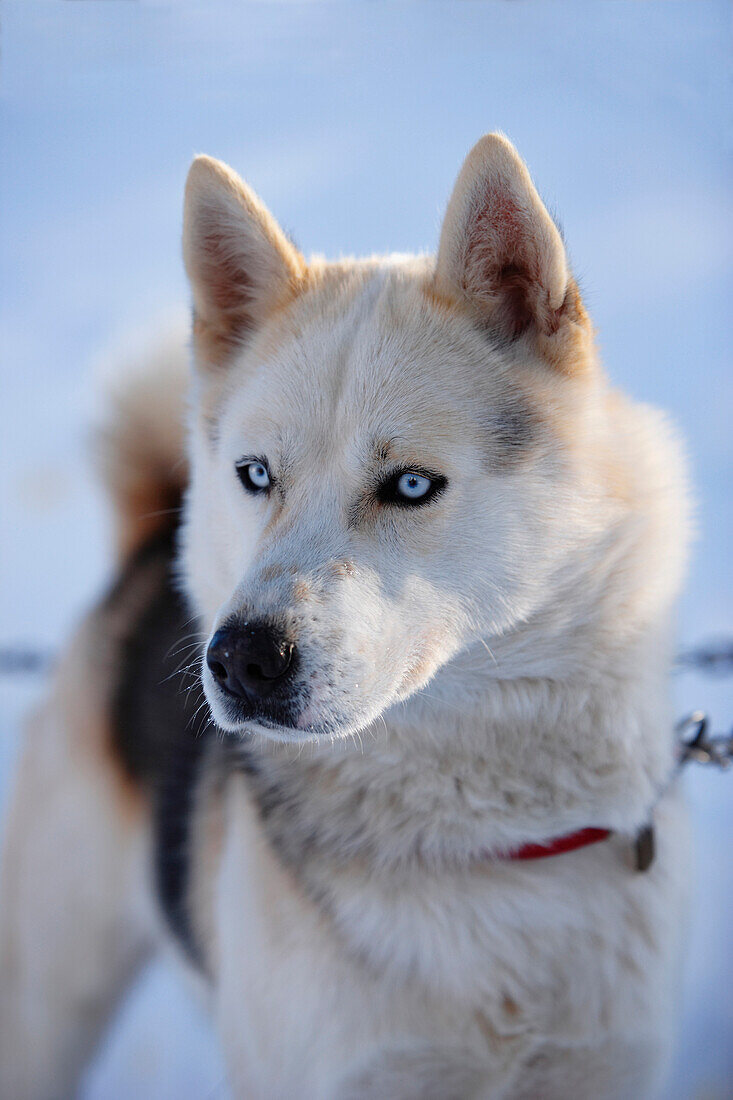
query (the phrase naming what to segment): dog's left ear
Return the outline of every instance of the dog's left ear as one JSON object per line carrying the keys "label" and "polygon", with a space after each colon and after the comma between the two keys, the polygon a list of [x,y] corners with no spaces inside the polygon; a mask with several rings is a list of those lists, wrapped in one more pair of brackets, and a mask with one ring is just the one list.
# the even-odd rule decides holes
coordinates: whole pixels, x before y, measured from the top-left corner
{"label": "dog's left ear", "polygon": [[235,172],[223,163],[207,156],[198,156],[192,164],[186,184],[183,238],[184,259],[194,298],[194,337],[200,355],[215,365],[224,361],[235,347],[264,321],[268,314],[296,293],[306,267],[303,257],[289,241],[263,203]]}
{"label": "dog's left ear", "polygon": [[510,340],[529,330],[541,337],[554,336],[565,319],[578,320],[579,295],[568,273],[565,251],[561,236],[536,191],[526,167],[510,142],[500,134],[489,134],[481,138],[466,158],[451,197],[442,228],[435,278],[437,291],[462,300],[478,320]]}

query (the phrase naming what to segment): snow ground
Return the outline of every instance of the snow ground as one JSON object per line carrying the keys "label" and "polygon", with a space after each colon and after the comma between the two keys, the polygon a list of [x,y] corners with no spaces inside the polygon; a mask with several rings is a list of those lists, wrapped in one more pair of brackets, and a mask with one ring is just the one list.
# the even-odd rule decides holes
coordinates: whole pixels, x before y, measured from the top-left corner
{"label": "snow ground", "polygon": [[[570,251],[598,328],[607,369],[619,386],[670,411],[688,442],[698,502],[699,537],[680,615],[679,637],[686,645],[733,633],[730,575],[732,451],[730,345],[730,42],[728,5],[705,0],[383,4],[25,3],[10,1],[0,10],[3,172],[0,176],[3,431],[0,482],[4,529],[0,553],[0,645],[25,642],[54,649],[108,574],[108,536],[103,504],[87,468],[84,437],[91,406],[88,366],[103,345],[186,304],[187,297],[179,255],[180,194],[189,160],[199,150],[224,158],[248,177],[303,248],[331,254],[433,248],[441,212],[463,155],[481,132],[500,127],[516,142],[552,208],[560,211]],[[731,967],[733,780],[703,773],[687,777],[696,830],[698,882],[677,1057],[666,1100],[725,1098],[733,1094],[733,973]],[[177,973],[160,962],[136,986],[83,1088],[83,1100],[189,1100],[227,1096],[217,1047]],[[19,718],[42,686],[37,678],[0,678],[0,798],[11,778]],[[679,713],[702,705],[721,726],[733,722],[733,682],[686,673],[675,681]]]}

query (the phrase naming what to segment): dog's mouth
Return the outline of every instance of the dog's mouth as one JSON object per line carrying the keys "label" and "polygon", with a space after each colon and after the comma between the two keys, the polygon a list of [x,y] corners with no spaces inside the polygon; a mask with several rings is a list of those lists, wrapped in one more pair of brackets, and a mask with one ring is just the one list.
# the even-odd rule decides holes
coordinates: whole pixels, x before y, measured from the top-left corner
{"label": "dog's mouth", "polygon": [[205,673],[203,679],[204,692],[214,724],[225,734],[238,737],[256,734],[274,741],[294,743],[338,741],[369,724],[375,715],[343,712],[324,701],[315,702],[307,689],[295,690],[290,698],[281,701],[269,700],[252,701],[243,700],[224,689]]}
{"label": "dog's mouth", "polygon": [[254,715],[225,726],[217,719],[217,724],[228,734],[234,736],[243,736],[253,734],[257,734],[271,740],[291,743],[319,741],[329,736],[333,737],[333,731],[325,726],[318,726],[314,725],[302,726],[279,722],[265,715]]}
{"label": "dog's mouth", "polygon": [[282,700],[269,699],[251,700],[241,698],[206,674],[203,678],[204,691],[214,723],[225,733],[236,735],[257,733],[275,740],[292,741],[314,740],[334,731],[330,725],[319,720],[306,694],[295,690],[289,698]]}
{"label": "dog's mouth", "polygon": [[260,700],[256,702],[242,699],[222,685],[204,681],[204,689],[213,717],[217,724],[229,732],[257,725],[270,729],[285,729],[295,731],[299,706],[291,702]]}
{"label": "dog's mouth", "polygon": [[248,718],[234,731],[229,731],[242,735],[255,733],[273,740],[288,742],[313,740],[319,735],[311,730],[301,730],[291,724],[285,725],[265,716]]}

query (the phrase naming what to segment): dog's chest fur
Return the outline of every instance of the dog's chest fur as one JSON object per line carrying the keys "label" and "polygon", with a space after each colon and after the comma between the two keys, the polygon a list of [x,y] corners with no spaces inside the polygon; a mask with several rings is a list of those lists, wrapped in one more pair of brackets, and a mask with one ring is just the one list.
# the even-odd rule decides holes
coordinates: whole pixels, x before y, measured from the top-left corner
{"label": "dog's chest fur", "polygon": [[[326,1043],[332,1072],[350,1073],[370,1044],[383,1065],[386,1053],[420,1037],[431,1046],[453,1049],[493,1074],[509,1049],[514,1070],[546,1044],[592,1045],[602,1036],[639,1036],[655,1044],[661,1005],[671,997],[675,973],[670,971],[684,891],[684,821],[673,798],[656,812],[661,841],[658,861],[646,876],[632,872],[628,842],[622,837],[571,856],[528,865],[481,863],[465,867],[427,866],[380,867],[364,855],[336,855],[336,842],[301,828],[308,814],[296,805],[299,793],[279,791],[280,805],[293,810],[292,831],[275,821],[272,784],[264,797],[261,777],[245,776],[229,775],[223,810],[226,837],[214,891],[221,920],[216,970],[223,1000],[240,1019],[252,988],[258,989],[256,1014],[245,1030],[264,1044],[283,1041],[283,1059],[294,1073],[304,1050]],[[298,989],[299,1012],[290,1011],[289,997]]]}

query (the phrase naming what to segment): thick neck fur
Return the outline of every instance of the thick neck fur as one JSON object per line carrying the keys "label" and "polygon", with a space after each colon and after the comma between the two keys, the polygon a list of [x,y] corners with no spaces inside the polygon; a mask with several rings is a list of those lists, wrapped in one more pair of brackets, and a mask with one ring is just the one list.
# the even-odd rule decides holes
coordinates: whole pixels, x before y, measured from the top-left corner
{"label": "thick neck fur", "polygon": [[664,628],[657,623],[615,647],[607,643],[601,623],[560,623],[546,611],[542,624],[533,623],[486,646],[478,645],[450,662],[421,693],[392,710],[357,739],[320,746],[294,746],[258,741],[240,747],[270,837],[289,862],[302,867],[307,860],[349,865],[354,859],[385,870],[411,864],[467,864],[497,852],[587,826],[606,826],[632,835],[644,822],[673,768],[671,718],[665,695],[669,645]]}

